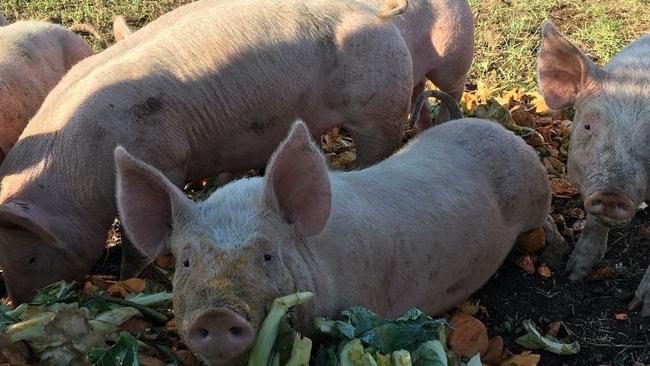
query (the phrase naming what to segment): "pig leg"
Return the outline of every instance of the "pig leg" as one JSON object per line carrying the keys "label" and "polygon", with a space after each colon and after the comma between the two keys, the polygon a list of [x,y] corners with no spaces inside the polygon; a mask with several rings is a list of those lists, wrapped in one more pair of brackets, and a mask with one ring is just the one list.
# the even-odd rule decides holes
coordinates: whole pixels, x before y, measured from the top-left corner
{"label": "pig leg", "polygon": [[120,279],[124,280],[138,276],[142,270],[147,266],[147,260],[141,253],[123,233],[121,239],[122,253],[122,258],[120,270]]}
{"label": "pig leg", "polygon": [[607,241],[609,228],[601,224],[591,216],[588,216],[584,231],[581,235],[576,246],[571,255],[566,267],[565,272],[569,275],[569,279],[573,281],[579,280],[590,274],[594,265],[598,262],[603,259],[607,246]]}
{"label": "pig leg", "polygon": [[[433,121],[431,117],[431,110],[430,103],[428,100],[422,105],[419,117],[416,124],[418,132],[421,132],[433,126]],[[425,88],[425,82],[423,81],[414,88],[411,102],[412,106],[414,104],[419,95],[421,95]]]}
{"label": "pig leg", "polygon": [[629,306],[629,310],[633,310],[638,307],[642,305],[642,316],[646,317],[650,315],[650,266],[649,266],[638,288],[632,301]]}
{"label": "pig leg", "polygon": [[559,232],[555,223],[552,217],[548,215],[546,220],[542,227],[545,234],[545,246],[543,251],[541,254],[541,259],[552,268],[556,270],[561,269],[563,255],[568,249],[566,241]]}

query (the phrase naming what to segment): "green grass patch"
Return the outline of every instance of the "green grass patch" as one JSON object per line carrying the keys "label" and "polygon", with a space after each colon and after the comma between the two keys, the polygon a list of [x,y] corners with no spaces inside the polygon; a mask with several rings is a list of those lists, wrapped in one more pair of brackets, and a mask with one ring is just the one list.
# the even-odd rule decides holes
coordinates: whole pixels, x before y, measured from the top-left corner
{"label": "green grass patch", "polygon": [[[540,40],[541,24],[547,19],[552,19],[567,36],[602,65],[624,46],[641,35],[650,31],[650,0],[469,0],[475,15],[476,25],[476,54],[470,77],[470,84],[481,80],[497,90],[521,87],[528,89],[535,89],[535,63]],[[113,15],[124,15],[130,25],[138,28],[174,8],[192,0],[3,0],[0,7],[10,20],[23,19],[48,20],[68,26],[78,23],[87,23],[96,27],[109,45],[113,42],[111,19]],[[97,52],[105,46],[93,36],[85,35]]]}

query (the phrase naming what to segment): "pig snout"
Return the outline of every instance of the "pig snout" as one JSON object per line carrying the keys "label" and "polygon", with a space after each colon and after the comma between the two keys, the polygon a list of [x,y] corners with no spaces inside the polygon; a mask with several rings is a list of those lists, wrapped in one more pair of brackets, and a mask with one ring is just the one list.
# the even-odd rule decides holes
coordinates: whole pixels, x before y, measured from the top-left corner
{"label": "pig snout", "polygon": [[215,308],[205,312],[195,319],[188,327],[186,343],[190,349],[208,359],[215,364],[226,363],[243,355],[252,345],[255,338],[255,331],[249,322],[237,313],[229,309],[223,308]]}
{"label": "pig snout", "polygon": [[636,211],[634,203],[626,193],[618,190],[605,190],[598,191],[590,195],[585,201],[585,208],[589,214],[593,215],[605,223],[613,225],[622,224],[628,221],[634,216]]}

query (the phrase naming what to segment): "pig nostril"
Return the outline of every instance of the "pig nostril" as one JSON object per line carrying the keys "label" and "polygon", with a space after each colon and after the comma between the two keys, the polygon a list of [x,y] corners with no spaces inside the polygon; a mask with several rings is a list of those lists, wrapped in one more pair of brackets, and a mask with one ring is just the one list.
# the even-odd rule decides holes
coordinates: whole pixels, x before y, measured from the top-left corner
{"label": "pig nostril", "polygon": [[244,332],[244,330],[240,327],[233,327],[229,329],[229,330],[231,334],[232,335],[236,337],[241,337]]}
{"label": "pig nostril", "polygon": [[209,337],[210,332],[206,329],[200,328],[197,333],[200,338],[205,339]]}

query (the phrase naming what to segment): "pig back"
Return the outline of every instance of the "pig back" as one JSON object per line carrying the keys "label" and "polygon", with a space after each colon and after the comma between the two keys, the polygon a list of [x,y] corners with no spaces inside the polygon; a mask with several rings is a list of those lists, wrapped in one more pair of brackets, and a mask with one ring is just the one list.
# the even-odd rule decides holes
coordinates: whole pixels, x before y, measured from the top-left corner
{"label": "pig back", "polygon": [[541,226],[547,214],[550,192],[544,171],[533,151],[518,138],[500,126],[491,122],[466,119],[439,126],[424,132],[397,154],[378,165],[357,173],[335,173],[332,180],[333,200],[332,214],[324,233],[318,236],[312,248],[321,248],[318,261],[325,262],[331,273],[319,277],[336,292],[334,281],[360,284],[353,289],[346,288],[346,305],[362,303],[385,316],[393,316],[415,305],[432,314],[439,313],[462,301],[484,284],[496,270],[512,247],[518,234],[532,226]]}

